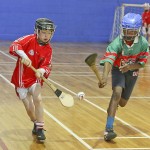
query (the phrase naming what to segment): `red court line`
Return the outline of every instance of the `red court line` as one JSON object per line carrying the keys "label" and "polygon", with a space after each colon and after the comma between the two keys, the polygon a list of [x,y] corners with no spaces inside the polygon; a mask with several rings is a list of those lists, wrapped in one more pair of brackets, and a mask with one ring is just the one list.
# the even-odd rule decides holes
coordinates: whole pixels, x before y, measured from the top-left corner
{"label": "red court line", "polygon": [[0,139],[0,146],[2,149],[3,150],[8,150],[7,146],[5,144],[1,138]]}

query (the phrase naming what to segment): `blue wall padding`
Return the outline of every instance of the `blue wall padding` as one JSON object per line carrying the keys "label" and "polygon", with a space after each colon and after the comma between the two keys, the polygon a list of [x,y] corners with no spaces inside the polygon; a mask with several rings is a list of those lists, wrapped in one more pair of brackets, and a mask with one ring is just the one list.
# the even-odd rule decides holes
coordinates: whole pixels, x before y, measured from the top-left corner
{"label": "blue wall padding", "polygon": [[30,34],[34,32],[34,24],[36,19],[41,17],[45,17],[49,18],[54,21],[57,26],[55,34],[52,41],[61,42],[108,42],[109,38],[112,28],[113,21],[115,8],[123,3],[135,3],[144,4],[143,0],[45,0],[41,1],[37,0],[22,0],[24,1],[16,0],[4,0],[0,5],[0,40],[13,40],[27,34]]}

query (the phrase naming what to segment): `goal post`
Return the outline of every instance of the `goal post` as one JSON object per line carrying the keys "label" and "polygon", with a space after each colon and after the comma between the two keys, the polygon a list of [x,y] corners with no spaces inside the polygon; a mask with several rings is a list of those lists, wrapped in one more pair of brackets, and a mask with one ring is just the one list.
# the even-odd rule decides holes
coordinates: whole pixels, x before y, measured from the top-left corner
{"label": "goal post", "polygon": [[[113,24],[112,31],[110,35],[110,39],[109,40],[110,42],[114,40],[120,33],[120,27],[122,19],[124,15],[130,12],[131,13],[136,13],[142,15],[142,14],[144,10],[145,3],[143,4],[129,4],[123,3],[122,6],[116,8],[115,11]],[[150,7],[150,5],[147,6]]]}

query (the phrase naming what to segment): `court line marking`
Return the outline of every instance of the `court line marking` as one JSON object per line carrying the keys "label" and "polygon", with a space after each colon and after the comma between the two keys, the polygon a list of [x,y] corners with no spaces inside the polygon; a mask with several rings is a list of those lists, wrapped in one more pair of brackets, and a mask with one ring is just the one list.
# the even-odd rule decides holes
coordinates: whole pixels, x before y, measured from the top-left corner
{"label": "court line marking", "polygon": [[[42,99],[50,99],[48,100],[53,99],[51,100],[56,99],[58,98],[55,96],[42,96]],[[150,97],[132,97],[129,99],[143,99],[141,100],[146,99],[150,99]],[[92,96],[94,97],[88,96],[86,96],[87,100],[89,98],[102,98],[109,99],[111,97],[96,97]],[[72,96],[75,97],[76,99],[76,96]],[[102,101],[104,101],[103,99]],[[13,86],[14,86],[14,85],[13,84]]]}
{"label": "court line marking", "polygon": [[[82,67],[90,67],[88,66],[84,63],[52,63],[59,66],[70,65],[78,65]],[[3,62],[0,62],[0,64],[12,64],[13,63],[14,64],[16,62],[5,62],[7,63]],[[150,65],[148,64],[146,64],[145,67],[150,67]],[[0,50],[0,52],[4,54],[4,52]],[[99,66],[99,64],[96,64],[96,66]],[[77,66],[72,66],[75,67]],[[143,69],[142,67],[141,69]],[[6,53],[5,52],[5,54],[6,54]],[[84,66],[81,66],[82,65]]]}
{"label": "court line marking", "polygon": [[[99,98],[98,99],[102,98],[106,98],[110,99],[112,97],[102,96],[88,96],[86,95],[87,100],[89,98],[97,98],[95,99]],[[134,97],[130,97],[130,99],[150,99],[149,95],[148,97],[136,97],[132,96]],[[49,99],[50,99],[55,96],[42,96],[42,98]]]}
{"label": "court line marking", "polygon": [[2,139],[0,137],[0,146],[2,149],[3,150],[8,150],[8,148]]}
{"label": "court line marking", "polygon": [[[94,75],[79,75],[75,74],[77,75],[69,74],[63,74],[66,72],[64,72],[61,74],[55,73],[57,74],[53,73],[52,72],[51,76],[55,76],[66,77],[70,76],[71,77],[75,76],[82,77],[91,77],[89,76],[94,77],[96,76]],[[137,77],[141,78],[145,77],[143,78],[149,78],[150,76],[150,75],[148,76],[140,76],[140,75]],[[8,75],[9,76],[13,74],[5,73],[1,73],[4,75]]]}
{"label": "court line marking", "polygon": [[[137,97],[133,96],[129,98],[132,99],[150,99],[150,96],[144,97]],[[99,96],[86,96],[86,98],[110,98],[112,97]]]}
{"label": "court line marking", "polygon": [[[150,137],[140,137],[142,136],[138,137],[130,137],[132,136],[128,137],[117,136],[116,139],[118,138],[119,139],[149,139]],[[81,137],[81,139],[86,140],[95,140],[98,139],[96,140],[100,139],[104,139],[104,137]]]}
{"label": "court line marking", "polygon": [[11,64],[15,64],[15,62],[0,62],[0,65],[6,64],[4,65]]}
{"label": "court line marking", "polygon": [[[115,118],[124,124],[128,126],[138,132],[144,136],[149,137],[149,135],[134,127],[128,123],[124,121],[118,117]],[[84,99],[85,101],[98,109],[106,113],[108,112],[102,108],[91,102],[86,99]],[[69,92],[75,95],[77,94],[63,86],[48,78],[48,80],[49,80],[57,85],[58,85],[64,89],[65,89]],[[16,62],[16,59],[12,57],[5,53],[2,53],[12,59],[14,59]],[[101,150],[104,148],[99,148],[101,149],[93,149],[94,150]],[[85,143],[90,147],[87,143],[83,141],[83,143]],[[93,150],[91,149],[93,148],[91,148],[89,149]]]}
{"label": "court line marking", "polygon": [[150,148],[95,148],[97,149],[92,149],[95,150],[150,150]]}
{"label": "court line marking", "polygon": [[[56,122],[58,123],[56,124],[58,124],[69,133],[76,139],[81,143],[87,148],[90,150],[94,149],[84,141],[76,134],[66,126],[62,123],[55,117],[51,114],[45,109],[44,110],[44,111],[50,118]],[[2,78],[9,84],[14,88],[15,86],[6,78],[2,75],[0,73],[0,77]]]}

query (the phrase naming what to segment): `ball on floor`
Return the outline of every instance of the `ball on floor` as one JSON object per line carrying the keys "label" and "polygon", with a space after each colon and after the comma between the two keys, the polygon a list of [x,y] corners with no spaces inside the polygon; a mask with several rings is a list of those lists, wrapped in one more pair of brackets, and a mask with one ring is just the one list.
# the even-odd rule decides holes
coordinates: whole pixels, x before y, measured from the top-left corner
{"label": "ball on floor", "polygon": [[81,100],[83,100],[85,96],[85,93],[83,92],[78,92],[77,97]]}

